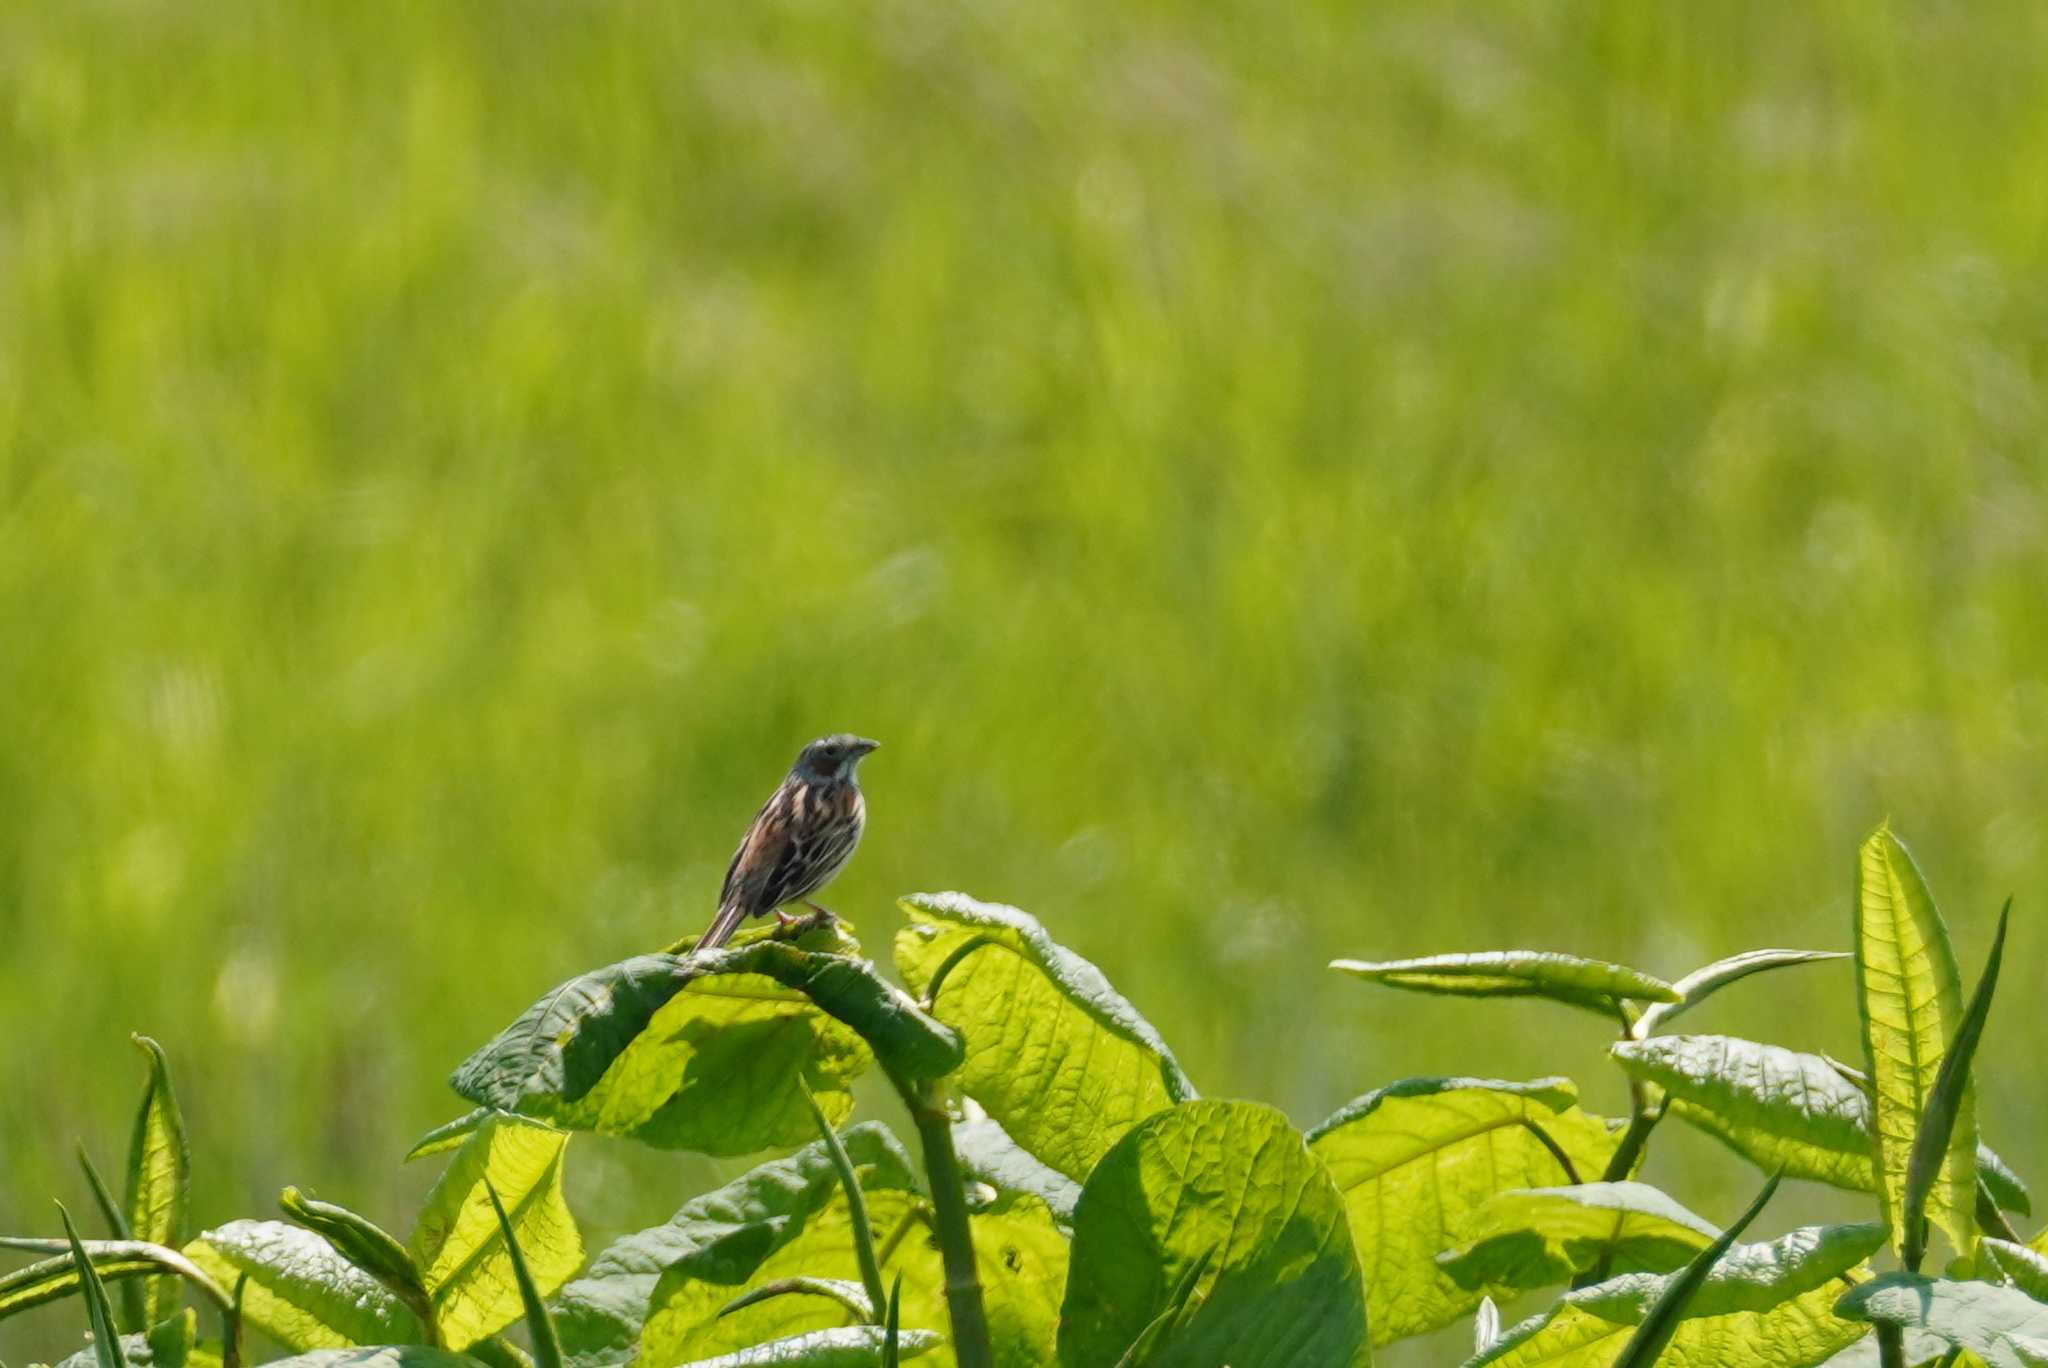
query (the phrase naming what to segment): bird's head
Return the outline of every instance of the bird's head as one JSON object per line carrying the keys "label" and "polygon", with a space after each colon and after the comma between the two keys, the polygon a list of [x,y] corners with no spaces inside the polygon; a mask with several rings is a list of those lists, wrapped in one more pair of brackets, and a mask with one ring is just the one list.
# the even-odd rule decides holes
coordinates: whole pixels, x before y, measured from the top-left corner
{"label": "bird's head", "polygon": [[802,749],[792,770],[807,780],[821,783],[852,780],[858,763],[871,752],[879,748],[879,742],[842,732],[815,740]]}

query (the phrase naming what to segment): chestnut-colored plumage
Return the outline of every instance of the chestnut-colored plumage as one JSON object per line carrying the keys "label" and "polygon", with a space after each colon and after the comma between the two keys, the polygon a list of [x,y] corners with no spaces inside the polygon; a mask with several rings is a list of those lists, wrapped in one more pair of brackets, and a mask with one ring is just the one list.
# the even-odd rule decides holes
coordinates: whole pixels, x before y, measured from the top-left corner
{"label": "chestnut-colored plumage", "polygon": [[865,828],[865,804],[854,773],[860,761],[880,744],[848,733],[819,738],[804,747],[786,778],[757,814],[734,855],[723,884],[718,913],[691,953],[724,945],[747,917],[766,915],[789,903],[806,902],[828,883],[851,858]]}

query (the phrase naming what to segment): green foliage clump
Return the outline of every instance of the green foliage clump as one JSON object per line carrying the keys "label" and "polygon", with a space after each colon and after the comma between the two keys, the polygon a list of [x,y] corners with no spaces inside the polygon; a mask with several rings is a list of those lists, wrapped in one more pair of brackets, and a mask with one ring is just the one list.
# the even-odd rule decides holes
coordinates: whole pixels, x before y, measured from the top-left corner
{"label": "green foliage clump", "polygon": [[[1368,1368],[1376,1349],[1471,1318],[1472,1368],[1912,1368],[1922,1362],[2036,1368],[2048,1351],[2048,1234],[2023,1242],[2009,1221],[2032,1204],[2024,1183],[1977,1136],[1973,1063],[1997,989],[2008,919],[2002,914],[1984,974],[1965,1000],[1944,924],[1903,843],[1882,827],[1861,848],[1850,936],[1866,1050],[1862,1068],[1765,1042],[1661,1030],[1752,975],[1842,956],[1811,951],[1751,951],[1670,982],[1615,963],[1521,951],[1333,966],[1379,986],[1459,998],[1543,998],[1609,1019],[1632,1102],[1626,1119],[1586,1113],[1570,1079],[1404,1078],[1365,1094],[1304,1134],[1268,1105],[1201,1098],[1159,1033],[1103,975],[1023,912],[954,894],[906,897],[894,957],[908,991],[884,978],[843,925],[803,919],[701,955],[647,954],[568,979],[469,1057],[450,1081],[477,1109],[425,1136],[412,1155],[446,1160],[403,1241],[351,1209],[286,1188],[283,1221],[245,1219],[188,1231],[190,1163],[165,1052],[143,1039],[150,1072],[129,1152],[125,1204],[84,1164],[110,1238],[6,1238],[0,1244],[49,1256],[0,1277],[0,1318],[80,1294],[92,1336],[66,1368],[240,1368],[273,1344],[292,1368],[877,1368],[913,1360],[948,1368]],[[724,1154],[793,1143],[792,1108],[811,1137],[586,1259],[562,1176],[578,1131]],[[1647,1150],[1671,1118],[1707,1133],[1769,1176],[1747,1210],[1721,1229],[1640,1176]],[[1743,1243],[1787,1177],[1875,1197],[1877,1220],[1804,1226]],[[842,1128],[854,1076],[872,1067],[894,1088],[917,1135],[918,1159],[879,1121]],[[1498,1301],[1535,1296],[1544,1304],[1504,1329]]]}

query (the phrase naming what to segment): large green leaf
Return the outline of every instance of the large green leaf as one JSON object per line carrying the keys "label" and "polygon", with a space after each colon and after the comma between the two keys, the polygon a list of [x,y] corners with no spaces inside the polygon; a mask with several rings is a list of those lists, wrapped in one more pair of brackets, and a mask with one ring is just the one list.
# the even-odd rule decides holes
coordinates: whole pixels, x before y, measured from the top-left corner
{"label": "large green leaf", "polygon": [[1666,1090],[1673,1114],[1714,1135],[1762,1169],[1852,1190],[1874,1189],[1869,1103],[1861,1091],[1820,1057],[1742,1039],[1705,1035],[1660,1037],[1614,1045],[1610,1053],[1630,1076]]}
{"label": "large green leaf", "polygon": [[1376,962],[1342,959],[1330,962],[1332,969],[1385,986],[1428,993],[1472,997],[1543,997],[1613,1017],[1624,1000],[1676,1003],[1681,997],[1672,983],[1621,965],[1554,952],[1497,951],[1440,955],[1407,960]]}
{"label": "large green leaf", "polygon": [[[769,1342],[695,1363],[689,1368],[881,1368],[886,1363],[883,1329],[873,1326],[855,1326],[815,1331]],[[905,1330],[898,1332],[897,1352],[903,1359],[919,1358],[940,1346],[943,1337],[932,1331]]]}
{"label": "large green leaf", "polygon": [[[1844,1277],[1856,1277],[1859,1264],[1884,1243],[1885,1227],[1873,1224],[1802,1228],[1769,1242],[1734,1246],[1716,1263],[1692,1297],[1659,1363],[1664,1368],[1809,1368],[1863,1336],[1864,1327],[1835,1318],[1831,1309]],[[1518,1326],[1471,1360],[1472,1368],[1606,1368],[1620,1355],[1646,1314],[1679,1274],[1635,1274],[1620,1276],[1566,1295],[1561,1301]]]}
{"label": "large green leaf", "polygon": [[1596,1182],[1576,1186],[1504,1192],[1488,1201],[1463,1224],[1463,1246],[1439,1256],[1438,1264],[1456,1284],[1471,1289],[1530,1289],[1557,1284],[1589,1271],[1597,1277],[1636,1271],[1665,1272],[1682,1266],[1717,1237],[1716,1229],[1654,1187],[1634,1182]]}
{"label": "large green leaf", "polygon": [[1842,1296],[1835,1309],[1842,1317],[1921,1330],[1978,1356],[1990,1368],[2041,1368],[2048,1363],[2048,1307],[2015,1289],[1984,1283],[1931,1278],[1900,1271],[1867,1282]]}
{"label": "large green leaf", "polygon": [[1980,1251],[1989,1257],[1993,1266],[2026,1295],[2036,1301],[2048,1303],[2048,1257],[2026,1246],[1988,1237],[1980,1241]]}
{"label": "large green leaf", "polygon": [[1602,1173],[1615,1144],[1603,1123],[1578,1109],[1575,1086],[1562,1077],[1523,1083],[1458,1078],[1420,1078],[1398,1082],[1353,1101],[1307,1135],[1310,1148],[1327,1166],[1343,1198],[1365,1279],[1369,1319],[1375,1345],[1436,1329],[1475,1308],[1491,1288],[1463,1289],[1438,1267],[1435,1257],[1455,1243],[1457,1232],[1485,1202],[1505,1190],[1580,1181]]}
{"label": "large green leaf", "polygon": [[[678,1263],[661,1277],[652,1296],[636,1368],[670,1368],[777,1338],[846,1324],[851,1315],[837,1302],[815,1297],[780,1296],[721,1315],[722,1311],[745,1292],[791,1277],[858,1279],[859,1272],[847,1203],[836,1194],[793,1235],[744,1272],[731,1260],[719,1267]],[[1016,1196],[974,1217],[972,1228],[996,1360],[1004,1368],[1040,1368],[1050,1360],[1067,1264],[1067,1244],[1041,1202]],[[884,1274],[902,1274],[901,1319],[907,1327],[944,1329],[949,1324],[940,1254],[913,1212],[919,1201],[913,1192],[869,1189],[866,1201],[883,1256]],[[939,1366],[954,1362],[950,1344],[934,1355]]]}
{"label": "large green leaf", "polygon": [[959,1041],[859,958],[758,939],[703,956],[644,955],[579,976],[551,991],[459,1068],[451,1081],[457,1093],[486,1107],[531,1114],[565,1127],[629,1136],[660,1147],[734,1156],[804,1142],[813,1131],[799,1082],[808,1084],[835,1125],[852,1109],[848,1082],[869,1065],[872,1045],[905,1077],[933,1077],[959,1063]]}
{"label": "large green leaf", "polygon": [[421,1326],[394,1295],[372,1277],[344,1259],[325,1239],[311,1231],[284,1222],[241,1220],[205,1232],[183,1250],[189,1258],[222,1285],[232,1288],[242,1273],[249,1275],[242,1303],[244,1320],[288,1348],[300,1351],[366,1345],[412,1344],[422,1339]]}
{"label": "large green leaf", "polygon": [[[1670,1114],[1718,1138],[1762,1170],[1857,1191],[1875,1191],[1870,1099],[1858,1082],[1827,1058],[1737,1038],[1704,1035],[1663,1037],[1617,1043],[1610,1053],[1630,1076],[1662,1088],[1670,1097]],[[1978,1172],[2000,1207],[2026,1213],[2032,1204],[2026,1188],[1997,1154],[1979,1145]]]}
{"label": "large green leaf", "polygon": [[269,1362],[264,1368],[479,1368],[477,1361],[467,1356],[443,1349],[417,1345],[386,1345],[360,1348],[316,1350]]}
{"label": "large green leaf", "polygon": [[[569,1368],[614,1368],[632,1358],[651,1297],[665,1269],[673,1267],[694,1278],[731,1287],[745,1284],[767,1256],[801,1235],[808,1220],[832,1201],[839,1188],[833,1164],[822,1142],[814,1142],[793,1155],[761,1165],[720,1188],[691,1200],[666,1223],[620,1238],[593,1259],[585,1276],[563,1287],[554,1301],[555,1318]],[[910,1158],[885,1126],[870,1121],[848,1128],[840,1136],[865,1190],[914,1188]]]}
{"label": "large green leaf", "polygon": [[1079,1182],[1125,1131],[1162,1108],[1193,1098],[1196,1092],[1160,1036],[1091,963],[1054,942],[1035,919],[1018,909],[946,893],[913,895],[900,903],[911,921],[894,939],[897,969],[912,990],[930,999],[933,980],[943,975],[932,1011],[962,1032],[967,1052],[956,1081],[1021,1147],[1057,1171]]}
{"label": "large green leaf", "polygon": [[543,1295],[553,1294],[584,1261],[581,1240],[562,1193],[563,1161],[569,1136],[551,1127],[503,1113],[486,1118],[465,1142],[426,1199],[407,1248],[429,1291],[445,1345],[458,1350],[508,1325],[522,1314],[523,1306],[511,1252],[495,1211],[487,1181],[502,1199],[533,1278]]}
{"label": "large green leaf", "polygon": [[[1875,1095],[1875,1148],[1878,1184],[1896,1252],[1904,1249],[1908,1232],[1904,1198],[1914,1138],[1945,1054],[1965,1014],[1959,976],[1944,924],[1907,849],[1887,827],[1881,827],[1863,843],[1858,857],[1854,925],[1855,965],[1866,1058]],[[1924,1217],[1947,1235],[1958,1252],[1968,1254],[1974,1248],[1977,1132],[1973,1104],[1966,1089],[1959,1101],[1943,1161],[1929,1189]]]}
{"label": "large green leaf", "polygon": [[1148,1362],[1158,1368],[1348,1368],[1370,1362],[1364,1291],[1341,1198],[1325,1167],[1278,1111],[1263,1105],[1199,1100],[1154,1116],[1125,1134],[1088,1178],[1076,1210],[1072,1266],[1059,1326],[1059,1360],[1067,1368],[1096,1368],[1115,1363],[1166,1306],[1189,1268],[1206,1260],[1192,1310],[1160,1343]]}
{"label": "large green leaf", "polygon": [[970,1177],[1001,1192],[1025,1193],[1044,1202],[1057,1222],[1070,1227],[1081,1184],[1047,1165],[1018,1145],[996,1121],[970,1100],[966,1116],[952,1127],[953,1140],[964,1172]]}
{"label": "large green leaf", "polygon": [[[175,1248],[186,1239],[189,1203],[190,1157],[183,1119],[171,1082],[167,1058],[159,1043],[148,1037],[136,1034],[130,1037],[148,1060],[148,1078],[132,1129],[126,1176],[125,1216],[130,1238]],[[175,1277],[152,1278],[132,1285],[140,1291],[129,1293],[129,1309],[142,1325],[156,1325],[181,1304],[182,1292]]]}

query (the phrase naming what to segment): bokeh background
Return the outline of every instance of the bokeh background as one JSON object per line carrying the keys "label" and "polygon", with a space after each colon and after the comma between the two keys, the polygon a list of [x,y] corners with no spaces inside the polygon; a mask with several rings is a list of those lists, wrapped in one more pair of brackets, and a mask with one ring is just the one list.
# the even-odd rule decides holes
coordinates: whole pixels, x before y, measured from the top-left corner
{"label": "bokeh background", "polygon": [[[0,7],[0,1229],[48,1229],[52,1194],[83,1202],[73,1139],[117,1168],[142,1070],[130,1029],[166,1043],[191,1124],[201,1222],[260,1213],[293,1181],[403,1226],[431,1175],[397,1165],[410,1138],[461,1110],[445,1072],[553,981],[700,927],[740,828],[807,736],[844,727],[873,735],[870,841],[831,899],[882,949],[896,892],[953,887],[1025,906],[1104,969],[1162,1029],[1205,1092],[1271,1098],[1305,1126],[1364,1089],[1413,1073],[1575,1074],[1598,1108],[1623,1105],[1597,1020],[1534,1004],[1473,1008],[1376,992],[1327,972],[1326,960],[1519,945],[1615,957],[1667,975],[1760,943],[1845,948],[1854,843],[1887,815],[1918,850],[1972,975],[2007,892],[2021,913],[1985,1060],[1987,1133],[2038,1180],[2047,1115],[2026,1010],[2048,987],[2036,909],[2048,905],[2048,568],[2042,373],[2048,354],[2048,8],[2016,4],[1102,4],[1009,0],[722,4],[80,1]],[[589,1240],[654,1220],[738,1165],[579,1141],[571,1180]],[[1732,989],[1697,1025],[1855,1056],[1849,972],[1835,964]],[[1755,1179],[1707,1143],[1665,1134],[1648,1175],[1724,1221]],[[68,1316],[0,1325],[0,1358],[76,1344]],[[1451,1339],[1388,1360],[1443,1362]]]}

